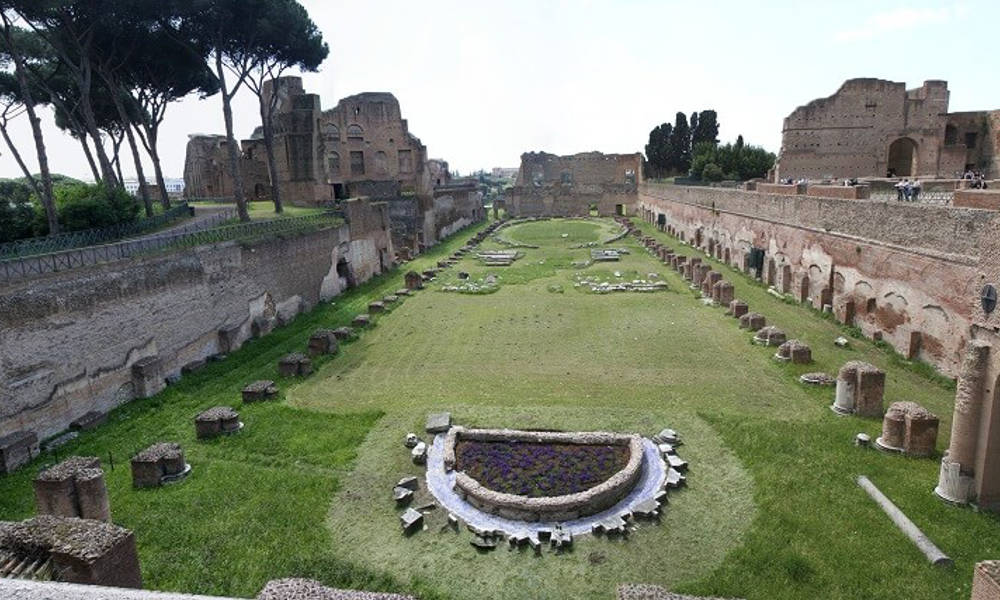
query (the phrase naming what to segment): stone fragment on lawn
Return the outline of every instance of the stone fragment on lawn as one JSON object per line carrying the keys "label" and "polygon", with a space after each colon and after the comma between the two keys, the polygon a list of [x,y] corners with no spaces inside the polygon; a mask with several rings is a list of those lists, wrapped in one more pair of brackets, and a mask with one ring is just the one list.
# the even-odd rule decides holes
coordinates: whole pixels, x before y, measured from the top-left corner
{"label": "stone fragment on lawn", "polygon": [[404,443],[407,448],[414,448],[421,441],[417,435],[413,433],[407,433]]}
{"label": "stone fragment on lawn", "polygon": [[398,295],[391,294],[383,297],[382,302],[385,304],[391,304],[396,303],[399,299]]}
{"label": "stone fragment on lawn", "polygon": [[662,444],[658,444],[657,448],[661,455],[665,455],[676,454],[676,451],[673,445],[665,443],[660,443]]}
{"label": "stone fragment on lawn", "polygon": [[278,393],[278,388],[274,382],[270,380],[259,380],[249,384],[242,389],[242,398],[244,402],[253,402],[267,400],[274,398]]}
{"label": "stone fragment on lawn", "polygon": [[426,464],[427,454],[427,445],[421,441],[411,450],[411,457],[414,464],[421,465]]}
{"label": "stone fragment on lawn", "polygon": [[686,478],[683,474],[673,468],[669,468],[666,479],[666,486],[669,488],[678,488],[685,484]]}
{"label": "stone fragment on lawn", "polygon": [[312,364],[310,359],[304,353],[296,352],[287,355],[280,359],[278,365],[278,371],[280,375],[284,377],[303,376],[311,374],[312,370]]}
{"label": "stone fragment on lawn", "polygon": [[355,334],[354,330],[349,327],[343,326],[335,329],[333,331],[334,336],[339,340],[349,340],[353,338]]}
{"label": "stone fragment on lawn", "polygon": [[397,483],[397,487],[401,487],[412,490],[417,490],[419,486],[418,478],[414,476],[408,476],[400,479]]}
{"label": "stone fragment on lawn", "polygon": [[835,345],[842,348],[846,348],[849,344],[849,340],[843,336],[838,336],[834,341]]}
{"label": "stone fragment on lawn", "polygon": [[451,415],[447,412],[442,412],[440,413],[432,413],[428,415],[425,427],[425,430],[429,433],[434,434],[447,432],[451,426]]}
{"label": "stone fragment on lawn", "polygon": [[826,373],[820,372],[812,372],[810,373],[806,373],[800,376],[800,381],[805,384],[821,386],[833,386],[836,382],[836,378]]}
{"label": "stone fragment on lawn", "polygon": [[458,274],[458,278],[464,280],[470,279],[469,278],[469,273],[465,272],[459,272]]}
{"label": "stone fragment on lawn", "polygon": [[308,351],[311,356],[327,354],[336,354],[339,347],[338,339],[333,331],[329,329],[318,329],[313,332],[310,337],[308,343]]}
{"label": "stone fragment on lawn", "polygon": [[550,539],[550,543],[553,548],[559,549],[571,547],[573,543],[573,537],[570,532],[560,528],[553,531]]}
{"label": "stone fragment on lawn", "polygon": [[779,360],[796,364],[807,364],[812,362],[811,351],[810,347],[806,344],[796,339],[791,339],[780,345],[775,357]]}
{"label": "stone fragment on lawn", "polygon": [[239,420],[239,413],[230,407],[224,406],[217,406],[202,412],[195,418],[196,436],[199,439],[209,439],[224,434],[230,434],[238,432],[241,428],[242,424]]}
{"label": "stone fragment on lawn", "polygon": [[742,329],[747,329],[753,332],[760,330],[766,326],[766,319],[762,314],[754,312],[749,312],[740,317],[739,322],[739,327]]}
{"label": "stone fragment on lawn", "polygon": [[779,346],[787,341],[787,338],[785,332],[777,327],[773,326],[765,326],[758,330],[754,338],[754,342],[760,344],[767,346]]}
{"label": "stone fragment on lawn", "polygon": [[682,472],[687,470],[688,462],[675,455],[668,455],[665,457],[670,468],[678,471]]}
{"label": "stone fragment on lawn", "polygon": [[668,444],[677,445],[680,441],[679,435],[673,430],[668,428],[663,430],[653,437],[653,441],[659,444],[665,443]]}
{"label": "stone fragment on lawn", "polygon": [[412,295],[410,289],[406,288],[402,288],[396,291],[393,293],[397,296],[408,296]]}
{"label": "stone fragment on lawn", "polygon": [[368,304],[368,309],[369,313],[374,314],[381,313],[385,311],[385,304],[380,301],[373,301]]}
{"label": "stone fragment on lawn", "polygon": [[399,504],[409,503],[413,498],[414,492],[413,490],[400,486],[393,487],[393,499]]}
{"label": "stone fragment on lawn", "polygon": [[411,533],[421,528],[422,528],[424,516],[418,511],[412,508],[408,508],[400,517],[401,523],[404,533]]}
{"label": "stone fragment on lawn", "polygon": [[480,550],[491,550],[496,548],[498,543],[496,538],[492,537],[487,537],[473,536],[473,539],[470,541],[471,545]]}
{"label": "stone fragment on lawn", "polygon": [[363,328],[368,327],[371,323],[371,318],[369,314],[358,314],[352,321],[352,325],[359,328]]}

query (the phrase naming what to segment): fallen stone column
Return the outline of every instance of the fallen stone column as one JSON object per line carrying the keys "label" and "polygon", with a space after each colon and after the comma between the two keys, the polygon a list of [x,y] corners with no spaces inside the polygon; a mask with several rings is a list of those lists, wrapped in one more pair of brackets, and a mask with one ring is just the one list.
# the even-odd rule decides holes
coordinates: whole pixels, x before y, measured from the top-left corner
{"label": "fallen stone column", "polygon": [[896,525],[920,550],[932,564],[939,566],[951,566],[954,562],[946,555],[901,511],[865,476],[859,476],[857,482],[882,509]]}

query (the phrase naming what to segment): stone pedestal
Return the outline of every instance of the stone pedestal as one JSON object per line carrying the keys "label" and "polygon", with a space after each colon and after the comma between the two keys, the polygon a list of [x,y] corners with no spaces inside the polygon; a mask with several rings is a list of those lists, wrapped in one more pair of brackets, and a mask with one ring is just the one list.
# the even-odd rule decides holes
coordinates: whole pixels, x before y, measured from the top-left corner
{"label": "stone pedestal", "polygon": [[73,456],[39,473],[33,483],[37,513],[65,517],[72,517],[110,522],[110,504],[103,472],[98,458]]}
{"label": "stone pedestal", "polygon": [[238,432],[242,425],[239,420],[239,413],[234,410],[230,407],[222,406],[217,406],[200,413],[195,419],[196,435],[197,439],[209,439],[224,434],[229,434]]}
{"label": "stone pedestal", "polygon": [[414,271],[408,271],[405,276],[405,285],[408,290],[418,290],[423,288],[423,279],[421,275]]}
{"label": "stone pedestal", "polygon": [[939,418],[921,406],[914,406],[912,410],[907,412],[905,419],[904,452],[908,455],[916,457],[925,457],[933,455],[936,450],[936,443],[939,425]]}
{"label": "stone pedestal", "polygon": [[734,299],[734,290],[733,286],[729,281],[721,280],[714,284],[712,291],[712,299],[715,304],[723,306],[730,307]]}
{"label": "stone pedestal", "polygon": [[798,340],[793,339],[782,343],[779,347],[775,357],[783,361],[790,362],[794,364],[807,364],[812,362],[810,346]]}
{"label": "stone pedestal", "polygon": [[885,373],[873,365],[859,361],[850,361],[843,366],[838,374],[837,391],[835,402],[831,408],[837,412],[843,414],[853,413],[865,417],[881,417],[883,413],[883,402]]}
{"label": "stone pedestal", "polygon": [[279,360],[278,367],[279,374],[284,377],[303,376],[311,374],[312,370],[312,364],[310,359],[302,353],[291,353]]}
{"label": "stone pedestal", "polygon": [[131,468],[134,487],[138,488],[159,486],[167,482],[185,476],[187,469],[184,454],[179,444],[164,442],[154,444],[131,458]]}
{"label": "stone pedestal", "polygon": [[950,445],[942,461],[939,483],[935,490],[940,497],[951,502],[965,504],[971,499],[975,478],[975,464],[980,431],[982,406],[991,346],[987,343],[979,340],[972,340],[968,345],[960,372],[955,398]]}
{"label": "stone pedestal", "polygon": [[767,326],[758,330],[756,335],[754,337],[754,342],[767,346],[780,346],[786,342],[787,338],[784,331],[774,326]]}
{"label": "stone pedestal", "polygon": [[269,581],[257,596],[257,600],[416,600],[411,596],[407,596],[390,593],[363,592],[359,591],[337,589],[326,587],[317,581],[306,579],[289,578]]}
{"label": "stone pedestal", "polygon": [[740,317],[740,323],[739,327],[742,329],[747,329],[754,332],[758,331],[766,326],[766,318],[761,314],[754,312],[748,312]]}
{"label": "stone pedestal", "polygon": [[308,344],[308,351],[311,356],[327,354],[336,354],[339,347],[337,334],[332,330],[326,329],[320,329],[313,332],[310,337]]}
{"label": "stone pedestal", "polygon": [[24,431],[17,431],[0,438],[0,473],[10,473],[31,460],[39,451],[38,438],[34,432]]}
{"label": "stone pedestal", "polygon": [[249,384],[242,389],[242,398],[244,402],[254,402],[258,401],[269,400],[277,396],[279,389],[272,380],[259,380]]}
{"label": "stone pedestal", "polygon": [[747,303],[738,299],[734,299],[729,304],[729,309],[727,312],[734,317],[739,319],[749,312]]}
{"label": "stone pedestal", "polygon": [[935,494],[941,498],[951,503],[963,505],[968,503],[971,497],[975,482],[971,474],[962,472],[962,465],[949,457],[949,453],[947,450],[941,462],[938,485],[934,489]]}
{"label": "stone pedestal", "polygon": [[51,559],[51,570],[54,580],[62,582],[113,587],[138,588],[142,586],[139,562],[134,535],[131,531],[103,521],[42,515],[22,522],[0,522],[0,550],[18,555],[49,555]]}
{"label": "stone pedestal", "polygon": [[369,314],[361,314],[354,317],[352,321],[352,325],[357,328],[363,328],[368,327],[371,323],[371,318]]}
{"label": "stone pedestal", "polygon": [[148,356],[138,360],[131,366],[132,377],[136,398],[148,398],[162,391],[166,386],[165,378],[162,372],[162,363],[158,356]]}
{"label": "stone pedestal", "polygon": [[972,585],[971,600],[1000,600],[1000,561],[994,560],[980,562],[975,565]]}
{"label": "stone pedestal", "polygon": [[383,302],[379,301],[375,301],[368,304],[368,309],[369,313],[374,314],[381,313],[385,311],[385,306]]}
{"label": "stone pedestal", "polygon": [[879,448],[892,451],[902,452],[906,433],[906,414],[912,406],[917,406],[913,403],[909,402],[895,402],[890,405],[883,418],[883,423],[881,436],[876,439],[876,444]]}

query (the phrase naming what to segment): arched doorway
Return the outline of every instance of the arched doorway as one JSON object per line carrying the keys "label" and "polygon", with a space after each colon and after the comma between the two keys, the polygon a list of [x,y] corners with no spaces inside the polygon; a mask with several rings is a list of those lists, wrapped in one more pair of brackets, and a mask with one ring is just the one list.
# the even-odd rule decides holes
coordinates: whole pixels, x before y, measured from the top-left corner
{"label": "arched doorway", "polygon": [[912,176],[917,174],[917,143],[909,137],[903,137],[892,142],[889,147],[887,170],[894,176]]}

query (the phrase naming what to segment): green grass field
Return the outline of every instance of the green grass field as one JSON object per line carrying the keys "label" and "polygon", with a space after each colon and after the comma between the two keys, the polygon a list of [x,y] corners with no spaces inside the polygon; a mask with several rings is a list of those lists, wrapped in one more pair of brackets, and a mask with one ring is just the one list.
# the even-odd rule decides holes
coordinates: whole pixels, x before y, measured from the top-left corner
{"label": "green grass field", "polygon": [[[135,402],[113,414],[112,422],[60,451],[115,458],[108,480],[115,522],[136,530],[146,587],[250,597],[271,577],[310,576],[335,586],[412,592],[423,598],[611,598],[618,582],[656,583],[680,592],[748,598],[968,598],[973,562],[1000,556],[998,518],[947,506],[932,496],[939,461],[910,459],[857,449],[851,443],[856,432],[879,433],[880,422],[832,414],[832,388],[807,388],[796,381],[802,371],[834,372],[849,359],[867,360],[887,369],[886,401],[914,400],[942,416],[939,448],[946,447],[954,392],[950,383],[865,340],[853,339],[846,350],[832,345],[842,328],[813,310],[774,298],[763,287],[727,266],[717,265],[752,309],[813,347],[814,365],[781,365],[718,307],[705,306],[678,275],[652,258],[631,237],[610,245],[631,250],[620,262],[581,266],[591,251],[569,246],[609,238],[618,228],[610,219],[538,221],[502,230],[506,240],[537,246],[508,268],[484,268],[472,256],[378,319],[375,326],[301,382],[281,380],[282,402],[240,407],[247,429],[236,436],[207,443],[194,441],[192,419],[199,410],[219,403],[239,406],[238,389],[250,379],[276,378],[275,359],[303,346],[312,328],[346,323],[371,300],[400,287],[403,270],[427,268],[462,244],[469,232],[460,234],[403,269],[370,282],[183,381],[154,399]],[[645,524],[625,540],[579,536],[571,553],[541,555],[503,549],[480,555],[469,545],[471,534],[447,529],[441,509],[427,514],[427,530],[403,537],[390,491],[399,476],[418,473],[402,443],[406,432],[420,432],[428,411],[448,410],[464,425],[634,431],[649,435],[668,425],[683,435],[682,456],[691,463],[687,489],[673,494],[660,524]],[[127,465],[129,454],[161,438],[182,442],[195,472],[180,485],[149,491],[131,490]],[[933,568],[854,482],[856,475],[866,474],[957,563],[954,569]],[[573,283],[592,274],[613,279],[615,270],[628,277],[656,275],[669,284],[667,292],[594,294]],[[42,462],[0,480],[0,515],[17,519],[33,514],[30,481]],[[443,292],[442,286],[458,284],[457,272],[467,271],[473,281],[496,274],[499,290],[480,295]],[[689,255],[693,250],[646,229]],[[421,489],[416,504],[430,499]]]}

